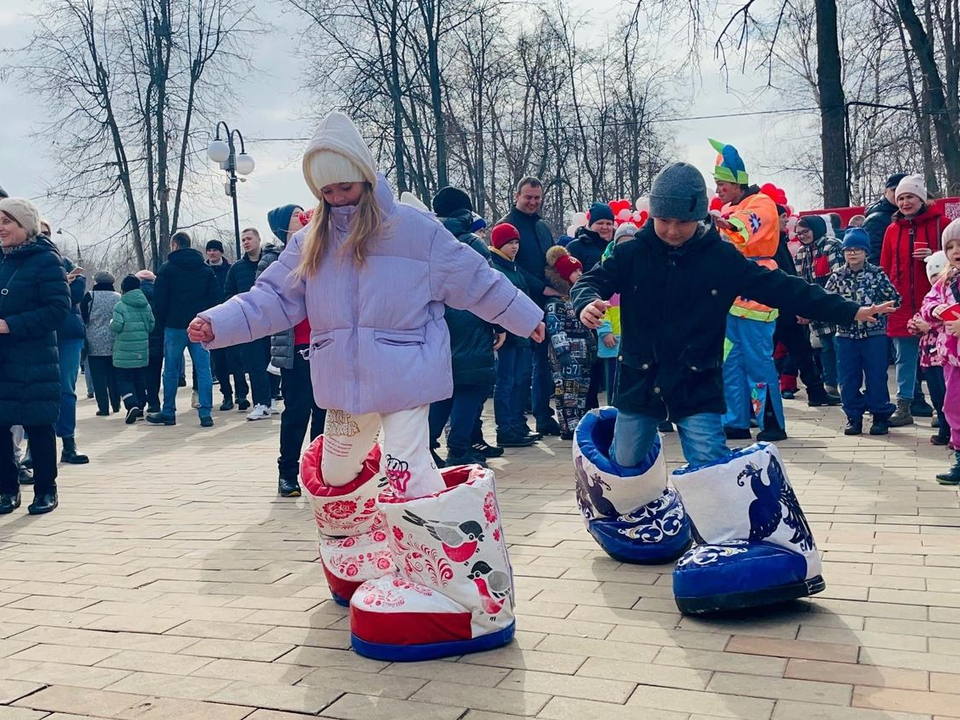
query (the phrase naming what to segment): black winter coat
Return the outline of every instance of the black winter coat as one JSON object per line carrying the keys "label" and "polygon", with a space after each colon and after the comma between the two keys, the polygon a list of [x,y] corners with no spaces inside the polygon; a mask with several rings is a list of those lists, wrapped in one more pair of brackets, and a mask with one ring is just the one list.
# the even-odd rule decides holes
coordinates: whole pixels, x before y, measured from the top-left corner
{"label": "black winter coat", "polygon": [[219,265],[213,265],[206,263],[209,268],[213,271],[218,281],[221,293],[224,292],[227,276],[232,264],[224,258]]}
{"label": "black winter coat", "polygon": [[60,408],[60,376],[56,329],[66,319],[71,307],[71,298],[61,257],[52,243],[38,241],[21,246],[0,259],[0,317],[9,325],[9,334],[0,334],[0,425],[47,425],[57,422]]}
{"label": "black winter coat", "polygon": [[186,329],[191,321],[201,312],[215,306],[221,302],[223,296],[216,277],[212,269],[206,265],[202,253],[192,248],[184,248],[171,253],[165,263],[160,267],[155,284],[153,307],[157,326],[174,329]]}
{"label": "black winter coat", "polygon": [[[71,297],[71,309],[67,316],[57,329],[58,342],[66,340],[81,340],[85,338],[85,327],[80,312],[80,304],[86,293],[87,279],[82,275],[75,277],[73,282],[68,284]],[[62,262],[65,272],[69,274],[76,266],[69,258],[62,255]],[[59,249],[54,243],[43,236],[38,236],[37,243],[46,244],[59,253]]]}
{"label": "black winter coat", "polygon": [[588,271],[601,261],[602,256],[610,241],[602,239],[599,234],[586,228],[581,228],[576,237],[567,245],[567,249],[570,254],[582,263],[584,272]]}
{"label": "black winter coat", "polygon": [[546,302],[543,292],[547,285],[544,273],[546,265],[546,251],[555,244],[551,230],[538,214],[530,215],[514,208],[499,222],[506,222],[515,226],[520,234],[520,246],[516,259],[516,263],[528,273],[530,296],[542,308]]}
{"label": "black winter coat", "polygon": [[581,277],[571,292],[577,316],[588,303],[620,293],[622,334],[619,377],[615,404],[619,409],[657,418],[676,420],[698,413],[725,413],[722,367],[726,324],[730,307],[739,295],[802,317],[850,324],[859,306],[778,270],[767,270],[745,258],[732,244],[723,241],[713,225],[678,248],[672,248],[658,238],[651,222],[639,232],[635,241],[619,244],[609,258]]}
{"label": "black winter coat", "polygon": [[[164,328],[156,321],[154,327],[149,336],[149,353],[151,357],[163,356],[163,340]],[[156,319],[155,294],[155,282],[152,280],[141,280],[141,289],[147,298]]]}
{"label": "black winter coat", "polygon": [[223,294],[224,299],[228,299],[238,294],[247,292],[252,288],[256,281],[258,274],[258,266],[260,259],[253,261],[245,254],[242,258],[233,264],[230,268],[226,276]]}
{"label": "black winter coat", "polygon": [[[529,297],[529,289],[527,275],[516,263],[515,261],[511,261],[494,251],[491,251],[491,261],[492,267],[505,275],[518,289]],[[531,341],[529,338],[517,336],[511,333],[507,333],[505,342],[505,346],[520,347],[530,347]]]}
{"label": "black winter coat", "polygon": [[870,250],[867,258],[870,263],[879,266],[882,247],[885,233],[892,220],[893,214],[898,210],[897,206],[891,203],[885,197],[865,211],[866,219],[862,228],[870,236]]}
{"label": "black winter coat", "polygon": [[[490,324],[468,311],[446,307],[445,318],[450,332],[452,364],[454,385],[491,385],[495,382],[494,355],[495,326]],[[490,250],[480,238],[469,230],[472,220],[470,213],[465,211],[453,217],[440,219],[445,227],[462,242],[489,260]]]}

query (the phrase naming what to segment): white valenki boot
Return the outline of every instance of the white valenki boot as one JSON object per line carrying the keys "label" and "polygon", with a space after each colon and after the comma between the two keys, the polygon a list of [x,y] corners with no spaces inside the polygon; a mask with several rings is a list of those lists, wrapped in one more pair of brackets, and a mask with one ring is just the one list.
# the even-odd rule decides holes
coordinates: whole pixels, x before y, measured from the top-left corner
{"label": "white valenki boot", "polygon": [[515,631],[513,576],[502,527],[493,471],[470,465],[441,470],[447,489],[424,497],[404,499],[382,495],[379,505],[387,522],[390,546],[397,571],[363,584],[354,594],[350,606],[352,644],[355,651],[364,656],[389,661],[414,661],[465,654],[495,648],[511,642]]}
{"label": "white valenki boot", "polygon": [[577,501],[588,530],[604,551],[617,561],[640,564],[660,564],[674,561],[686,551],[691,541],[690,521],[676,492],[667,488],[667,474],[659,434],[650,455],[637,467],[622,468],[612,460],[610,451],[617,414],[616,408],[606,407],[587,413],[580,422],[575,433],[573,448]]}
{"label": "white valenki boot", "polygon": [[381,447],[376,443],[368,455],[357,478],[343,486],[331,486],[324,483],[321,471],[323,435],[313,441],[301,459],[301,481],[313,510],[318,530],[320,558],[333,601],[347,607],[353,593],[363,582],[382,576],[393,569],[384,520],[377,506],[377,500],[386,487],[386,478],[380,475]]}
{"label": "white valenki boot", "polygon": [[773,604],[816,594],[825,589],[820,558],[811,530],[787,477],[778,449],[770,443],[759,443],[734,452],[722,461],[698,468],[682,468],[673,473],[673,482],[683,501],[701,541],[678,561],[673,578],[675,598],[681,612],[689,614],[717,612]]}

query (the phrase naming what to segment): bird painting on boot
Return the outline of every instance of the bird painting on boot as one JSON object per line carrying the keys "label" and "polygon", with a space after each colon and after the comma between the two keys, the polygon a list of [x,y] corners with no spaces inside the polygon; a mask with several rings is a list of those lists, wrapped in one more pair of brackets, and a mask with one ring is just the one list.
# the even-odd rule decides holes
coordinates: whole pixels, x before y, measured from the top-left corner
{"label": "bird painting on boot", "polygon": [[480,595],[482,608],[490,615],[494,616],[499,613],[509,598],[512,606],[511,583],[509,575],[501,571],[493,570],[489,564],[484,561],[479,561],[473,565],[468,576],[475,584]]}
{"label": "bird painting on boot", "polygon": [[468,521],[460,523],[425,520],[407,509],[404,514],[403,519],[412,524],[423,528],[435,539],[440,542],[446,556],[452,561],[466,563],[475,553],[479,544],[484,538],[482,525],[475,521]]}

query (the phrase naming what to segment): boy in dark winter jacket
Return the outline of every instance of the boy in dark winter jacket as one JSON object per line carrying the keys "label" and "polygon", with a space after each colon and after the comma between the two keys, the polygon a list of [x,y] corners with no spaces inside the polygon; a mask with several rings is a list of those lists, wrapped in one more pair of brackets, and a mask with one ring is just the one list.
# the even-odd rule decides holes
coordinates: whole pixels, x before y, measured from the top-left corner
{"label": "boy in dark winter jacket", "polygon": [[[530,340],[508,333],[505,341],[498,351],[497,375],[494,396],[494,408],[497,427],[497,443],[503,447],[526,447],[535,442],[530,435],[523,412],[532,379],[532,353]],[[510,223],[501,223],[494,227],[491,233],[491,256],[492,266],[507,276],[518,289],[529,296],[529,288],[524,270],[515,262],[521,239],[518,230]]]}
{"label": "boy in dark winter jacket", "polygon": [[617,246],[609,258],[585,274],[571,291],[576,313],[587,327],[598,328],[609,305],[605,300],[619,291],[623,315],[620,372],[615,402],[619,411],[611,454],[621,467],[637,466],[654,447],[658,423],[666,419],[676,422],[684,455],[692,467],[719,461],[728,455],[722,419],[725,409],[722,367],[726,314],[738,295],[805,317],[846,325],[892,311],[892,304],[863,308],[778,270],[768,270],[746,259],[732,244],[723,241],[707,214],[706,186],[700,171],[684,162],[668,165],[656,178],[650,198],[652,221],[641,230],[635,241]]}
{"label": "boy in dark winter jacket", "polygon": [[[836,333],[838,372],[843,408],[848,420],[845,435],[858,435],[862,433],[863,412],[869,411],[873,419],[870,435],[884,435],[888,433],[888,419],[895,409],[890,402],[887,380],[887,359],[886,318],[882,317],[874,323],[857,323],[837,326]],[[901,297],[882,269],[865,261],[870,248],[869,236],[862,228],[851,228],[846,233],[842,248],[846,263],[843,268],[833,273],[827,281],[825,289],[859,304],[892,302],[899,306]]]}
{"label": "boy in dark winter jacket", "polygon": [[[450,335],[454,390],[451,398],[431,404],[429,418],[431,444],[436,446],[449,419],[450,428],[447,440],[448,456],[444,464],[450,466],[473,463],[485,464],[485,456],[474,448],[474,434],[484,402],[488,397],[495,380],[494,365],[494,352],[504,341],[505,333],[468,311],[446,307],[445,318]],[[433,201],[434,210],[443,225],[457,238],[489,261],[490,251],[480,238],[469,230],[474,222],[471,199],[462,189],[446,186],[438,192]]]}

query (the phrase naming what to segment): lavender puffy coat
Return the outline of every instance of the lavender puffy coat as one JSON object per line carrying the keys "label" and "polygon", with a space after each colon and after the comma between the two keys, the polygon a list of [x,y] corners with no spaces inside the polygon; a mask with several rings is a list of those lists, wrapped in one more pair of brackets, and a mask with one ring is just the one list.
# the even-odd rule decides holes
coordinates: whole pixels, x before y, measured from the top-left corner
{"label": "lavender puffy coat", "polygon": [[309,357],[315,400],[319,407],[344,410],[353,414],[388,413],[417,407],[452,396],[453,388],[449,334],[444,319],[444,305],[468,311],[521,337],[528,337],[542,320],[542,311],[502,274],[490,268],[482,256],[453,237],[433,216],[397,202],[385,178],[379,175],[375,195],[388,223],[385,238],[371,245],[363,267],[338,254],[346,236],[355,207],[333,208],[333,242],[315,277],[297,281],[292,272],[299,265],[306,229],[297,233],[278,260],[265,270],[251,290],[199,315],[211,323],[215,338],[207,347],[213,349],[244,343],[289,329],[307,317],[311,328]]}

